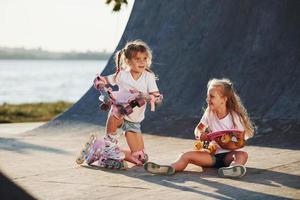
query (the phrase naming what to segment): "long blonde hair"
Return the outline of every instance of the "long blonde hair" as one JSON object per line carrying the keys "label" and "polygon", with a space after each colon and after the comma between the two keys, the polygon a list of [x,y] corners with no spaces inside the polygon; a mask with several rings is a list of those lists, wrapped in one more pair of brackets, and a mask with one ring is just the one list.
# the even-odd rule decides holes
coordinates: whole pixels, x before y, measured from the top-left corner
{"label": "long blonde hair", "polygon": [[152,52],[150,48],[146,43],[141,40],[133,40],[135,41],[130,41],[126,43],[125,47],[117,52],[116,51],[115,57],[115,61],[117,74],[120,70],[128,70],[129,68],[130,67],[126,64],[125,59],[129,59],[128,60],[132,59],[137,52],[147,53],[147,63],[146,70],[150,72],[153,72],[149,69],[151,68],[152,60]]}
{"label": "long blonde hair", "polygon": [[[212,79],[208,82],[207,87],[209,89],[213,87],[217,87],[221,89],[220,91],[223,96],[227,97],[226,106],[227,109],[232,116],[233,116],[233,112],[234,112],[238,115],[241,120],[241,122],[245,129],[245,135],[250,138],[254,135],[254,127],[249,117],[246,109],[243,105],[240,98],[235,91],[234,86],[233,88],[233,83],[228,79],[222,78],[224,79]],[[209,107],[207,107],[205,112],[210,112]],[[236,126],[236,124],[234,120],[234,117],[232,117],[234,126]]]}

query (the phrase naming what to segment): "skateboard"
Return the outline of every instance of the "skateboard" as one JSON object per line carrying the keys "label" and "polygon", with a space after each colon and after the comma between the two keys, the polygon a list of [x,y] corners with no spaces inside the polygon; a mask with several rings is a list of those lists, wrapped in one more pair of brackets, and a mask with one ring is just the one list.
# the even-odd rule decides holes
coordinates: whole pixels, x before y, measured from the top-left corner
{"label": "skateboard", "polygon": [[222,148],[230,150],[235,150],[241,148],[245,146],[245,140],[243,139],[238,138],[237,135],[242,133],[242,131],[235,129],[230,129],[228,130],[219,131],[208,133],[207,135],[208,139],[207,141],[203,141],[197,140],[194,145],[194,146],[196,150],[200,150],[202,149],[207,150],[211,153],[213,153],[216,151],[216,147],[213,146],[216,146],[212,144],[211,141],[216,141],[216,143],[222,147]]}
{"label": "skateboard", "polygon": [[85,161],[87,165],[91,166],[95,166],[112,169],[121,169],[125,170],[129,167],[126,161],[124,161],[124,156],[117,144],[113,143],[102,138],[103,139],[98,139],[96,135],[95,134],[91,134],[88,140],[84,145],[84,146],[80,152],[76,159],[76,164],[80,165],[84,164]]}

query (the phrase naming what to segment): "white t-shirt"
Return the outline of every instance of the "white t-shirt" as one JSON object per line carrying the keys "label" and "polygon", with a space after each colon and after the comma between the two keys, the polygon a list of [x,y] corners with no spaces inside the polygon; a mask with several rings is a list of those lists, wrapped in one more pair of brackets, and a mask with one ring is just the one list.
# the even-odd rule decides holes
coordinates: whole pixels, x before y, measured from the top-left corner
{"label": "white t-shirt", "polygon": [[[113,93],[114,96],[118,102],[127,102],[127,101],[131,96],[132,98],[132,93],[130,93],[130,90],[134,90],[147,94],[154,92],[158,92],[159,91],[156,83],[155,76],[154,74],[147,71],[144,71],[138,80],[134,80],[130,72],[130,71],[121,70],[117,76],[116,80],[114,82],[114,78],[115,74],[111,75],[107,77],[110,84],[113,85],[118,85],[119,89],[119,90]],[[125,120],[133,122],[141,122],[144,118],[145,116],[146,104],[141,107],[137,107],[133,108],[133,113],[129,115],[124,117]]]}
{"label": "white t-shirt", "polygon": [[[215,113],[211,112],[205,112],[200,121],[200,123],[204,124],[204,125],[209,127],[209,129],[213,132],[219,131],[232,129],[236,129],[242,131],[244,131],[244,128],[239,117],[236,113],[233,112],[232,115],[230,113],[225,116],[224,118],[220,119],[219,119]],[[223,153],[231,151],[221,148],[215,141],[211,141],[217,146],[217,150],[215,154]],[[234,118],[235,125],[237,126],[234,126],[232,119]]]}

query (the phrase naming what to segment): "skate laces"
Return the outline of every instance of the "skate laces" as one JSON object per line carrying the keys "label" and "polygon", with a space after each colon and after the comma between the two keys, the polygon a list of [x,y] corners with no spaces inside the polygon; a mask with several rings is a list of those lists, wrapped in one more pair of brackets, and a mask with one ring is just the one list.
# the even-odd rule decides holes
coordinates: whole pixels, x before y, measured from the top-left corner
{"label": "skate laces", "polygon": [[110,134],[106,134],[106,136],[104,136],[104,140],[109,141],[113,143],[118,144],[118,135],[116,134],[112,134],[108,133]]}

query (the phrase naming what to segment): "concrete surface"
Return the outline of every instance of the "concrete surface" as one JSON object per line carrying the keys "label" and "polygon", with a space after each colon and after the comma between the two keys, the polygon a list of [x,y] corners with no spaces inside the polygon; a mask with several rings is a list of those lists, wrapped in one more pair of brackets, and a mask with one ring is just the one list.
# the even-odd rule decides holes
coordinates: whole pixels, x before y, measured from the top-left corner
{"label": "concrete surface", "polygon": [[[142,168],[131,165],[127,171],[116,171],[75,165],[76,155],[90,133],[81,134],[83,135],[68,133],[46,134],[21,133],[25,130],[37,127],[43,123],[22,124],[0,124],[0,170],[13,181],[33,195],[37,199],[142,199],[242,199],[300,199],[300,151],[296,150],[250,146],[245,147],[249,154],[249,160],[247,164],[247,175],[240,180],[218,178],[214,169],[204,169],[192,165],[188,167],[187,171],[170,176],[161,176],[148,174]],[[193,140],[149,135],[145,134],[146,147],[152,161],[167,164],[176,159],[180,152],[192,150]],[[121,138],[121,145],[125,148],[124,138]],[[98,132],[103,134],[103,129]]]}

